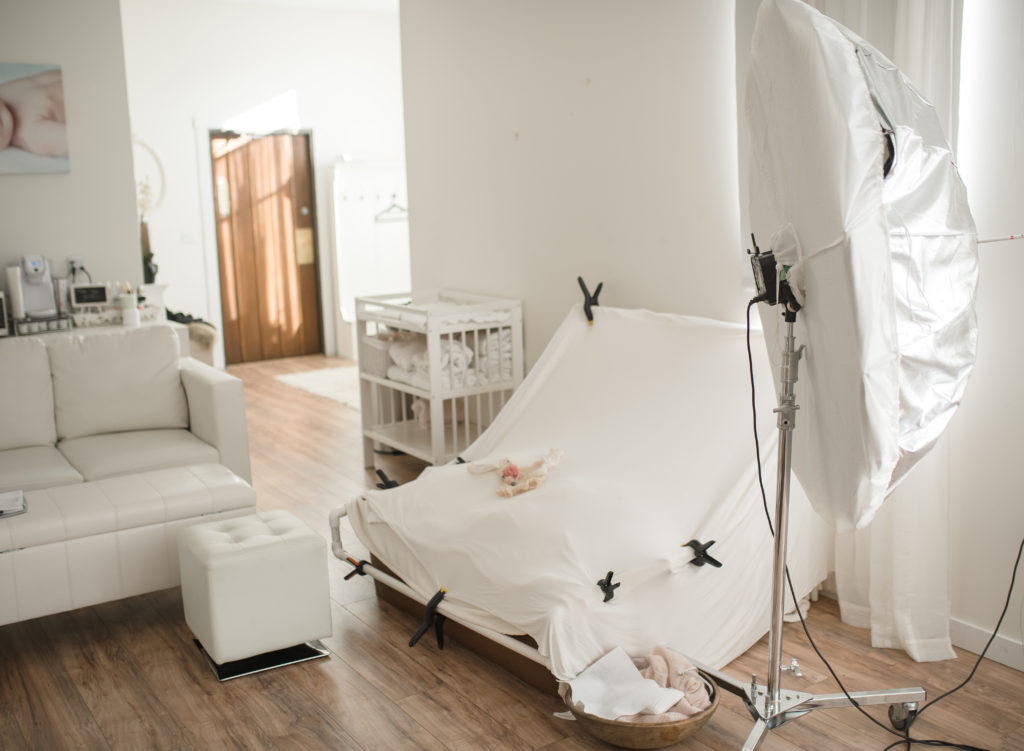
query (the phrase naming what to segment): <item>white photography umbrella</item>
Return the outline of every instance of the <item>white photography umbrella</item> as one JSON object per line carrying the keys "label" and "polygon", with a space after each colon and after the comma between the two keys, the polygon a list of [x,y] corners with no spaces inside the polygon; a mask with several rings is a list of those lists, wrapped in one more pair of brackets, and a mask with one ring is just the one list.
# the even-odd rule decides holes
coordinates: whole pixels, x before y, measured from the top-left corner
{"label": "white photography umbrella", "polygon": [[755,722],[742,751],[757,751],[769,731],[812,710],[887,703],[895,727],[906,728],[926,694],[918,687],[814,695],[780,688],[790,477],[791,466],[816,509],[842,529],[868,525],[889,492],[937,440],[959,403],[974,361],[976,332],[973,308],[977,276],[976,235],[965,193],[934,110],[888,60],[855,35],[799,0],[765,0],[759,9],[751,53],[746,103],[751,135],[751,225],[771,253],[754,255],[753,264],[760,297],[784,309],[762,305],[760,310],[778,395],[779,465],[776,499],[772,605],[767,686],[749,685],[712,671],[721,687],[742,697]]}
{"label": "white photography umbrella", "polygon": [[[887,495],[934,444],[958,407],[975,358],[976,326],[973,306],[977,280],[976,234],[966,195],[934,109],[889,60],[847,29],[797,0],[766,0],[759,12],[751,54],[746,104],[751,136],[751,224],[760,246],[770,245],[780,266],[791,266],[789,279],[801,303],[796,342],[808,345],[801,366],[799,427],[794,434],[793,468],[816,509],[841,530],[868,525]],[[777,311],[763,305],[760,310],[777,382],[780,374],[783,323]]]}

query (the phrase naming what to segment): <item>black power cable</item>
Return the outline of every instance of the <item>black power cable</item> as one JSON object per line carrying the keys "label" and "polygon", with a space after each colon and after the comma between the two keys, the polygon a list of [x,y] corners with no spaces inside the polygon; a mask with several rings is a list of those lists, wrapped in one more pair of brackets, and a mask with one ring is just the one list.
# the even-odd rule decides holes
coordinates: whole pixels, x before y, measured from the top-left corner
{"label": "black power cable", "polygon": [[[921,714],[933,705],[964,687],[974,676],[987,652],[994,640],[1001,626],[1009,607],[1021,558],[1024,553],[1024,539],[1022,539],[1016,558],[1004,606],[996,625],[989,639],[969,674],[960,684],[924,705],[908,723],[906,732],[909,736],[910,725],[919,718]],[[900,741],[886,747],[885,751],[891,750],[905,741]],[[911,742],[922,742],[911,739]]]}
{"label": "black power cable", "polygon": [[[909,749],[912,744],[933,747],[957,748],[966,751],[989,751],[980,747],[940,740],[911,738],[909,734],[911,726],[925,710],[964,687],[973,677],[1000,628],[1009,606],[1021,557],[1024,552],[1024,538],[1022,540],[1013,569],[1004,607],[990,638],[967,678],[957,686],[924,705],[913,717],[908,718],[907,726],[901,733],[889,727],[867,713],[863,708],[849,693],[814,641],[803,616],[787,565],[785,573],[790,593],[803,630],[812,648],[852,706],[877,726],[900,739],[886,747],[885,751],[904,745]],[[746,341],[750,379],[754,437],[759,484],[765,513],[772,536],[775,534],[764,485],[757,425],[756,397],[751,340],[750,309],[762,299],[754,298],[748,303],[746,313]]]}

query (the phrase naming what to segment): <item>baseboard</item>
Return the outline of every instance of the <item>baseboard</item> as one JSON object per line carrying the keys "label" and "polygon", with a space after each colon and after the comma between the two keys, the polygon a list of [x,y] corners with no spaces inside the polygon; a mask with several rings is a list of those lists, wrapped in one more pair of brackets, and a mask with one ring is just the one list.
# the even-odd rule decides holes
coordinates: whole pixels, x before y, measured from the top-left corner
{"label": "baseboard", "polygon": [[[950,619],[950,632],[951,640],[954,646],[976,654],[980,654],[991,635],[991,631],[956,619]],[[1017,639],[997,634],[985,657],[989,659],[1020,671],[1024,671],[1024,641]]]}

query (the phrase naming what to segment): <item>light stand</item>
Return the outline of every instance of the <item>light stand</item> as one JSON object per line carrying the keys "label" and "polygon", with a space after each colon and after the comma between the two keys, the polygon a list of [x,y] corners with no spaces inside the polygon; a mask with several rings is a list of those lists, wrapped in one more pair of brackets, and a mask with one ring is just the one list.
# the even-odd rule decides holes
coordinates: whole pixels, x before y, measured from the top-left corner
{"label": "light stand", "polygon": [[782,304],[786,329],[783,345],[779,405],[776,409],[779,440],[774,542],[772,613],[769,637],[769,659],[767,687],[760,686],[755,675],[748,686],[718,671],[701,666],[723,689],[741,697],[754,720],[754,726],[741,751],[756,751],[772,729],[814,710],[865,705],[890,704],[889,716],[894,728],[903,729],[917,712],[918,703],[926,699],[925,689],[919,687],[818,695],[781,689],[781,672],[792,668],[782,666],[782,647],[786,573],[788,522],[791,479],[792,436],[796,414],[795,385],[798,379],[798,364],[804,348],[796,349],[794,333],[797,313],[800,308],[785,278],[785,268],[777,284],[774,253],[760,253],[755,243],[751,259],[760,299],[771,305]]}

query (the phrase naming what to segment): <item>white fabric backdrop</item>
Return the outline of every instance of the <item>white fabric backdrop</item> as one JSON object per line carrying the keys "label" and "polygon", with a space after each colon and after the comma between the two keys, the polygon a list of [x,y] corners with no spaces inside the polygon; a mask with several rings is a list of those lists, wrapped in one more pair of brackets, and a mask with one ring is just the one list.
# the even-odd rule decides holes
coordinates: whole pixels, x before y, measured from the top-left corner
{"label": "white fabric backdrop", "polygon": [[[891,495],[869,528],[836,536],[836,583],[843,621],[870,629],[873,647],[903,648],[914,660],[927,661],[955,658],[949,635],[949,523],[948,441],[944,437],[906,480]],[[959,41],[963,0],[812,0],[810,4],[864,37],[892,59],[936,108],[949,142],[955,146],[958,95]]]}
{"label": "white fabric backdrop", "polygon": [[[523,383],[487,430],[461,454],[465,460],[489,465],[505,456],[525,466],[557,447],[565,454],[541,487],[513,498],[497,497],[498,474],[471,475],[466,465],[431,466],[416,481],[388,490],[369,491],[346,507],[360,540],[424,599],[445,587],[445,603],[460,621],[512,634],[530,633],[557,678],[568,679],[617,645],[632,655],[645,654],[652,645],[666,644],[712,667],[721,667],[745,651],[768,631],[771,612],[771,539],[759,491],[754,459],[744,327],[710,320],[602,306],[594,309],[594,326],[588,326],[580,305],[574,306]],[[831,538],[796,481],[791,496],[789,567],[798,597],[805,597],[827,573]],[[777,437],[768,398],[761,398],[759,428],[765,486],[774,489]],[[717,541],[708,553],[724,563],[722,568],[689,566],[692,551],[679,545],[692,538]],[[771,373],[760,334],[752,340],[755,375],[761,395],[770,393]],[[611,570],[623,587],[605,603],[595,582]]]}

